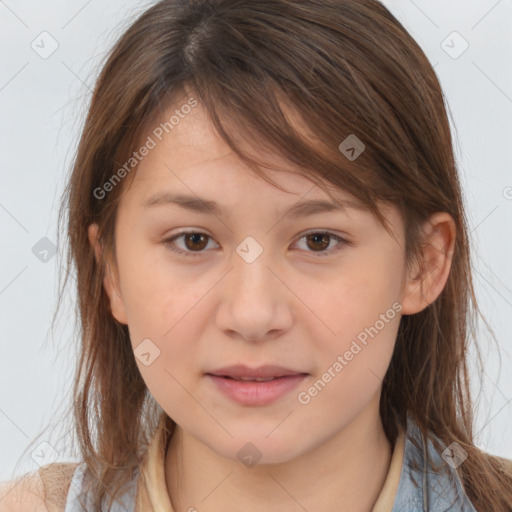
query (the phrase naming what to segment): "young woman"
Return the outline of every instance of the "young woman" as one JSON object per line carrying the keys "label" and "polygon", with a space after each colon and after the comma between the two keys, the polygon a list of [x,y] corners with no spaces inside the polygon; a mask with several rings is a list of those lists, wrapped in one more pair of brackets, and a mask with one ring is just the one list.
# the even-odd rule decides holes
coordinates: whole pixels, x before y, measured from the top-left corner
{"label": "young woman", "polygon": [[96,85],[64,202],[70,246],[69,267],[76,266],[82,342],[72,404],[83,463],[51,463],[8,488],[1,510],[130,511],[269,511],[404,512],[452,510],[505,512],[512,509],[512,473],[510,461],[482,452],[474,443],[467,360],[471,321],[478,313],[472,284],[467,225],[442,91],[432,67],[415,41],[383,5],[373,0],[164,0],[151,7],[128,29],[113,49]]}

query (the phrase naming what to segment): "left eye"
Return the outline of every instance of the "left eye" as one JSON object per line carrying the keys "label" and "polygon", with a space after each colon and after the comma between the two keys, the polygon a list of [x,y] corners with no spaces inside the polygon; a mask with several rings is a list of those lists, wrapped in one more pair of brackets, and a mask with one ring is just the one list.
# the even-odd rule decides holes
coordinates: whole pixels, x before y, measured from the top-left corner
{"label": "left eye", "polygon": [[[314,248],[316,244],[315,250],[307,252],[319,252],[319,256],[327,255],[334,251],[341,249],[342,246],[348,244],[348,241],[341,237],[332,233],[328,232],[311,232],[306,234],[299,238],[299,241],[306,238],[306,243],[309,248],[311,243]],[[338,242],[334,247],[334,249],[329,248],[327,251],[323,250],[330,246],[333,239]],[[320,251],[317,250],[319,247]]]}
{"label": "left eye", "polygon": [[[172,251],[189,256],[199,256],[208,244],[208,240],[213,240],[210,236],[205,233],[194,231],[190,231],[180,233],[162,241],[162,243]],[[300,236],[299,241],[305,238],[307,247],[313,247],[313,250],[306,252],[316,252],[320,256],[328,255],[332,252],[340,249],[344,245],[348,245],[349,242],[343,238],[330,232],[311,232]],[[185,248],[177,248],[175,241],[181,239],[185,242]],[[332,239],[338,242],[334,249],[324,250],[331,245]]]}

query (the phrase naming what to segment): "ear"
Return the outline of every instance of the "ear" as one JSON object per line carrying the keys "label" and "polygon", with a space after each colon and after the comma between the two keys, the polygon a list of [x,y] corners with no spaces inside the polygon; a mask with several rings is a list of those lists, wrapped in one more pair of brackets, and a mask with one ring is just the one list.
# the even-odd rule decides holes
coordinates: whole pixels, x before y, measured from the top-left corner
{"label": "ear", "polygon": [[[121,294],[118,284],[117,269],[111,269],[111,263],[108,259],[105,263],[105,275],[103,281],[103,285],[110,302],[112,314],[117,321],[123,324],[127,324],[127,318],[125,306]],[[96,260],[99,264],[103,255],[103,249],[98,237],[98,225],[94,223],[88,227],[88,238],[94,250]]]}
{"label": "ear", "polygon": [[418,313],[436,300],[441,293],[447,281],[450,272],[455,242],[456,230],[455,223],[451,215],[445,212],[439,212],[432,215],[422,228],[422,244],[423,250],[420,256],[422,263],[417,262],[407,277],[402,304],[402,314],[407,315]]}

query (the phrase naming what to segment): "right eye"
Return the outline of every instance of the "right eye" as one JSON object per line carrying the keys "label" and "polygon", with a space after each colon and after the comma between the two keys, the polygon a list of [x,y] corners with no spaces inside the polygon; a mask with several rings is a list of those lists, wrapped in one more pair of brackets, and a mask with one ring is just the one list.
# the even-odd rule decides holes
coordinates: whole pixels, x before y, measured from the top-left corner
{"label": "right eye", "polygon": [[[168,248],[173,251],[186,256],[196,256],[203,252],[203,250],[208,244],[208,239],[213,240],[210,236],[205,233],[197,231],[186,231],[174,235],[162,241],[162,243]],[[177,248],[174,240],[183,239],[185,245],[184,248]],[[193,254],[198,252],[199,254]]]}

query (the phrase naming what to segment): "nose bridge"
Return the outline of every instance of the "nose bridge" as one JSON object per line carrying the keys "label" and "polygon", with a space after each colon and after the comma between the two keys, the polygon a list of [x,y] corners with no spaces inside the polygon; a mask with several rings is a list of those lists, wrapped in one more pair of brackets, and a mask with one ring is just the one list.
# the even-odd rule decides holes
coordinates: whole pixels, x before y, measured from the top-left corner
{"label": "nose bridge", "polygon": [[271,270],[275,265],[272,259],[270,251],[266,251],[263,246],[252,237],[248,237],[239,244],[233,257],[233,267],[227,278],[227,287],[223,295],[218,318],[219,327],[224,330],[235,331],[244,338],[253,339],[263,338],[268,332],[287,328],[291,319],[289,309],[286,305],[286,295],[283,291],[281,282],[275,277],[274,273],[279,273],[277,269]]}
{"label": "nose bridge", "polygon": [[254,304],[258,303],[261,309],[269,308],[276,297],[276,278],[269,269],[273,265],[270,255],[270,251],[265,249],[260,243],[250,236],[238,245],[233,260],[234,267],[231,277],[232,281],[233,298],[248,304]]}

